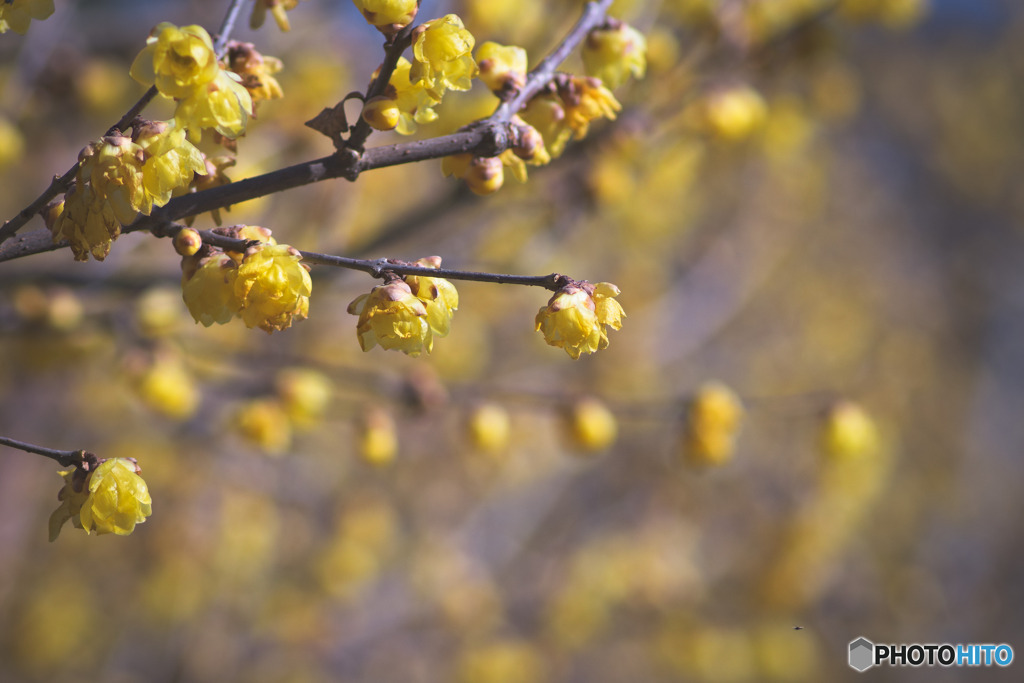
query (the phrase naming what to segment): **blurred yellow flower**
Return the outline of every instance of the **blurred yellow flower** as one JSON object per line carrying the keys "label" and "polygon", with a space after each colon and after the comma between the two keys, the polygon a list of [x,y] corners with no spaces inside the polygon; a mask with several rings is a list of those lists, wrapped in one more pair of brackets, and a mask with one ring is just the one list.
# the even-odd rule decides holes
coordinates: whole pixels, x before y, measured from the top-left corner
{"label": "blurred yellow flower", "polygon": [[585,452],[592,452],[599,451],[609,446],[615,441],[618,432],[617,421],[614,415],[602,401],[592,397],[588,397],[575,402],[570,408],[568,415],[568,429],[573,443]]}
{"label": "blurred yellow flower", "polygon": [[727,385],[713,381],[702,384],[697,390],[689,403],[685,419],[682,450],[684,459],[691,464],[699,466],[714,466],[723,464],[732,458],[744,410],[739,398]]}
{"label": "blurred yellow flower", "polygon": [[819,438],[822,451],[829,457],[841,460],[856,458],[863,455],[869,455],[878,448],[878,432],[874,420],[860,404],[850,401],[841,401],[830,408],[825,415]]}
{"label": "blurred yellow flower", "polygon": [[5,0],[0,3],[0,34],[5,33],[9,30],[13,30],[17,33],[23,35],[27,32],[31,19],[42,20],[47,18],[54,13],[54,5],[53,0]]}
{"label": "blurred yellow flower", "polygon": [[408,25],[416,16],[419,4],[418,0],[353,0],[356,7],[370,24],[381,29],[388,28],[398,28]]}
{"label": "blurred yellow flower", "polygon": [[379,466],[389,465],[396,458],[398,447],[398,439],[396,426],[391,414],[380,408],[371,408],[363,417],[359,427],[358,453],[362,459],[372,465]]}
{"label": "blurred yellow flower", "polygon": [[194,379],[187,370],[180,357],[165,354],[158,356],[150,367],[145,370],[138,380],[138,392],[145,403],[151,408],[168,417],[181,420],[190,417],[199,406],[200,395]]}
{"label": "blurred yellow flower", "polygon": [[476,406],[469,414],[466,425],[469,437],[472,444],[477,450],[491,454],[499,452],[506,447],[509,441],[511,432],[511,421],[507,410],[498,404],[488,402]]}
{"label": "blurred yellow flower", "polygon": [[515,45],[505,46],[489,40],[478,47],[476,55],[476,60],[479,70],[479,78],[489,89],[496,93],[506,93],[518,90],[524,85],[527,71],[528,61],[526,50]]}
{"label": "blurred yellow flower", "polygon": [[244,439],[269,455],[280,455],[286,452],[291,445],[292,435],[291,425],[285,410],[279,401],[268,399],[260,399],[246,402],[239,407],[233,418],[233,426]]}
{"label": "blurred yellow flower", "polygon": [[259,29],[264,23],[266,14],[269,11],[272,15],[280,30],[285,32],[290,31],[290,23],[286,14],[287,10],[294,9],[298,4],[299,0],[256,0],[250,18],[250,27],[253,29]]}
{"label": "blurred yellow flower", "polygon": [[582,57],[587,75],[598,78],[609,88],[616,88],[627,80],[631,75],[642,79],[646,71],[646,40],[640,32],[627,24],[620,22],[611,22],[608,26],[592,30],[587,36],[582,48]]}

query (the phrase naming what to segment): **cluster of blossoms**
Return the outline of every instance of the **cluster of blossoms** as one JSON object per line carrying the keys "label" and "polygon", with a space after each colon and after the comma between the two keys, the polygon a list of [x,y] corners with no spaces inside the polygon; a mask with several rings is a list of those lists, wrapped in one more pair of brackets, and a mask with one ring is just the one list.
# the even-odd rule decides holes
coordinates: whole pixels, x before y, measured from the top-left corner
{"label": "cluster of blossoms", "polygon": [[[366,352],[378,344],[385,349],[395,349],[414,357],[433,350],[433,336],[445,337],[449,332],[453,313],[458,307],[458,291],[447,279],[418,275],[401,277],[385,272],[387,281],[352,301],[347,309],[350,314],[358,316],[357,333],[361,348]],[[397,264],[440,269],[441,257],[433,256],[421,259],[411,264]]]}
{"label": "cluster of blossoms", "polygon": [[130,69],[131,77],[146,85],[155,85],[160,94],[177,102],[174,118],[180,127],[187,129],[192,137],[198,140],[203,129],[213,129],[226,138],[233,139],[244,133],[248,118],[253,112],[252,99],[240,76],[222,66],[215,52],[211,38],[204,28],[196,25],[178,27],[166,21],[155,27],[147,40],[147,45],[137,56]]}
{"label": "cluster of blossoms", "polygon": [[31,19],[42,20],[47,18],[54,13],[54,5],[53,0],[4,0],[0,5],[0,35],[10,30],[23,35],[27,32]]}
{"label": "cluster of blossoms", "polygon": [[176,239],[176,245],[182,253],[182,284],[184,301],[194,319],[205,326],[225,323],[238,316],[251,328],[258,327],[268,332],[289,328],[294,320],[302,320],[307,317],[312,285],[307,266],[301,263],[301,254],[290,246],[277,243],[266,228],[243,225],[216,229],[217,233],[230,237],[258,242],[243,253],[225,251],[203,243],[196,232],[186,228],[178,234],[194,235],[194,239]]}
{"label": "cluster of blossoms", "polygon": [[[384,93],[366,101],[363,113],[364,120],[378,130],[396,129],[399,133],[408,135],[415,132],[417,123],[427,123],[438,118],[433,108],[439,104],[447,90],[468,91],[479,69],[471,53],[476,41],[457,15],[451,14],[417,26],[412,35],[412,62],[402,57],[390,77]],[[356,2],[357,6],[374,4]],[[368,10],[361,7],[366,15]]]}
{"label": "cluster of blossoms", "polygon": [[612,93],[599,79],[592,77],[580,77],[560,74],[538,95],[531,100],[520,116],[541,133],[548,151],[552,157],[560,156],[570,138],[582,139],[588,133],[590,121],[601,118],[615,119],[621,106]]}
{"label": "cluster of blossoms", "polygon": [[138,119],[133,123],[132,136],[110,135],[88,145],[79,155],[79,166],[74,185],[65,196],[62,210],[50,226],[55,240],[69,240],[76,260],[87,260],[89,254],[102,261],[109,252],[111,243],[120,233],[120,225],[132,223],[139,214],[149,215],[154,207],[166,204],[175,192],[188,186],[196,173],[206,173],[206,164],[200,151],[186,139],[185,131],[174,122],[152,122]]}
{"label": "cluster of blossoms", "polygon": [[614,285],[607,282],[595,284],[571,281],[556,292],[545,306],[540,309],[535,320],[536,330],[542,332],[547,343],[552,346],[563,348],[573,359],[578,359],[582,353],[593,353],[608,346],[609,342],[606,328],[621,329],[621,318],[625,316],[622,306],[614,299],[621,291]]}
{"label": "cluster of blossoms", "polygon": [[128,535],[152,513],[151,498],[146,483],[139,474],[140,469],[134,459],[112,458],[113,459],[87,461],[72,471],[59,472],[66,482],[58,495],[61,504],[52,514],[49,521],[49,534],[51,542],[56,539],[64,523],[70,520],[76,528],[84,529],[87,533]]}

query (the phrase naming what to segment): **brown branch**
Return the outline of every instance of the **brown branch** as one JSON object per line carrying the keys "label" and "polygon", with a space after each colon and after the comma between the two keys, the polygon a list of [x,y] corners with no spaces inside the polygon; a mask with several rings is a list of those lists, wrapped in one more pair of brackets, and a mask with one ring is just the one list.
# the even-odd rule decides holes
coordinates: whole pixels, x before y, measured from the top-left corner
{"label": "brown branch", "polygon": [[84,450],[65,451],[47,448],[31,444],[6,437],[0,436],[0,444],[27,452],[44,456],[56,461],[63,467],[77,466],[89,461],[91,456],[93,461],[96,457]]}

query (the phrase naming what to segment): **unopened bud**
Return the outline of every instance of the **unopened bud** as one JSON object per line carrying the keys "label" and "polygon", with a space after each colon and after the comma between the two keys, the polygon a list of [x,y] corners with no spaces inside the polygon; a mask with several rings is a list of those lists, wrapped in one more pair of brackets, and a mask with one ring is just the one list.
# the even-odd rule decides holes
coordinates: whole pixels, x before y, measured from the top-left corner
{"label": "unopened bud", "polygon": [[174,248],[181,256],[191,256],[198,252],[203,244],[202,238],[197,230],[190,228],[183,228],[177,233],[173,239]]}

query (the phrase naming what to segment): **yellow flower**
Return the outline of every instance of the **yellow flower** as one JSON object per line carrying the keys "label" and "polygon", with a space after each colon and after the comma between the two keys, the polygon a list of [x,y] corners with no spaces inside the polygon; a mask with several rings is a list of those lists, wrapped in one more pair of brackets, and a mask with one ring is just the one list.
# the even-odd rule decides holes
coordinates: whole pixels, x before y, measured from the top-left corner
{"label": "yellow flower", "polygon": [[411,63],[402,56],[393,71],[384,94],[370,99],[363,110],[363,118],[373,127],[378,130],[390,130],[394,128],[399,134],[410,135],[416,132],[418,124],[425,124],[436,120],[438,115],[433,108],[440,103],[443,92],[435,93],[427,88],[421,83],[412,83],[409,78]]}
{"label": "yellow flower", "polygon": [[608,346],[606,325],[616,330],[621,328],[621,318],[625,315],[621,306],[614,298],[619,294],[619,288],[609,283],[599,283],[595,285],[585,282],[567,284],[553,295],[546,306],[540,309],[535,320],[537,330],[542,332],[546,342],[550,345],[563,348],[574,359],[578,359],[582,353],[593,353]]}
{"label": "yellow flower", "polygon": [[49,519],[49,539],[52,543],[58,536],[63,525],[70,519],[76,528],[81,528],[80,513],[83,504],[90,494],[87,487],[88,473],[79,467],[74,470],[62,471],[58,473],[64,480],[64,485],[58,494],[59,506],[51,515]]}
{"label": "yellow flower", "polygon": [[43,20],[54,13],[54,5],[53,0],[4,0],[0,5],[0,34],[5,33],[9,30],[13,30],[17,33],[23,35],[27,32],[31,19]]}
{"label": "yellow flower", "polygon": [[277,245],[265,244],[248,251],[238,268],[234,283],[234,296],[240,304],[240,316],[249,328],[259,327],[269,333],[275,330],[283,330],[291,326],[293,320],[304,320],[307,316],[312,284],[307,267],[301,263],[301,256],[298,251],[287,245]]}
{"label": "yellow flower", "polygon": [[154,122],[141,128],[135,138],[144,155],[145,160],[141,169],[143,186],[147,196],[155,206],[163,206],[170,200],[176,190],[187,187],[192,181],[194,174],[204,175],[206,171],[206,162],[201,152],[187,140],[185,130],[174,125],[173,122]]}
{"label": "yellow flower", "polygon": [[263,100],[282,98],[283,94],[280,84],[272,75],[281,71],[283,67],[281,60],[274,57],[262,55],[252,43],[243,43],[236,41],[232,41],[228,44],[227,61],[229,69],[240,77],[243,85],[249,92],[254,103]]}
{"label": "yellow flower", "polygon": [[556,85],[555,93],[547,92],[531,99],[521,116],[524,121],[537,129],[543,137],[547,151],[554,157],[559,157],[570,138],[582,139],[588,133],[590,121],[600,118],[614,119],[621,106],[609,90],[599,80],[592,78],[562,77]]}
{"label": "yellow flower", "polygon": [[290,368],[280,371],[275,379],[277,392],[289,418],[299,427],[308,427],[313,425],[319,420],[330,404],[333,389],[330,379],[323,374],[314,370],[299,368]]}
{"label": "yellow flower", "polygon": [[96,195],[106,199],[120,224],[128,224],[134,221],[140,211],[148,215],[152,209],[152,197],[146,193],[142,173],[143,153],[141,148],[128,137],[120,136],[107,136],[87,147],[80,155],[82,160],[78,174],[79,182],[88,181]]}
{"label": "yellow flower", "polygon": [[398,448],[397,430],[393,419],[389,413],[380,408],[372,408],[364,415],[359,427],[358,453],[363,460],[375,466],[382,466],[390,464],[395,458]]}
{"label": "yellow flower", "polygon": [[517,46],[505,46],[492,41],[484,42],[477,50],[476,60],[479,70],[479,78],[488,88],[497,94],[508,93],[519,90],[524,85],[527,71],[527,54],[525,49]]}
{"label": "yellow flower", "polygon": [[357,334],[361,348],[367,352],[377,344],[386,349],[395,349],[414,357],[425,351],[429,353],[432,349],[433,339],[426,306],[423,300],[414,295],[408,283],[402,280],[395,280],[386,284],[375,286],[370,293],[361,295],[350,303],[347,310],[351,315],[358,315]]}
{"label": "yellow flower", "polygon": [[486,453],[497,453],[506,447],[509,441],[511,432],[511,421],[507,410],[495,403],[483,403],[473,409],[468,418],[467,425],[469,435],[474,448]]}
{"label": "yellow flower", "polygon": [[383,29],[394,30],[408,25],[416,16],[419,4],[418,0],[354,0],[355,5],[371,25]]}
{"label": "yellow flower", "polygon": [[595,452],[608,447],[614,442],[618,431],[617,422],[613,414],[604,403],[594,398],[585,398],[578,401],[570,407],[568,425],[571,438],[578,447],[587,452]]}
{"label": "yellow flower", "polygon": [[441,169],[444,176],[452,176],[462,179],[475,194],[483,196],[496,192],[503,185],[504,175],[502,157],[475,157],[470,154],[457,154],[442,158]]}
{"label": "yellow flower", "polygon": [[[449,332],[453,312],[458,309],[459,298],[458,293],[454,285],[446,279],[423,276],[410,276],[404,278],[414,295],[424,302],[427,311],[426,320],[434,335],[445,337]],[[416,260],[416,265],[438,269],[441,265],[441,257],[433,256]]]}
{"label": "yellow flower", "polygon": [[111,243],[120,235],[120,226],[109,203],[101,196],[97,195],[89,184],[80,181],[65,198],[63,210],[53,224],[52,231],[55,243],[65,239],[70,243],[75,259],[81,261],[87,260],[90,254],[96,259],[101,261],[109,254]]}
{"label": "yellow flower", "polygon": [[265,453],[271,455],[280,455],[286,452],[291,444],[292,432],[287,413],[279,402],[271,399],[261,399],[247,402],[240,407],[234,416],[234,425],[238,432],[244,439],[257,447]]}
{"label": "yellow flower", "polygon": [[130,70],[131,77],[146,85],[155,84],[159,92],[167,97],[180,99],[189,97],[194,91],[211,82],[220,70],[211,39],[206,30],[196,25],[185,26],[180,28],[168,22],[162,22],[155,27],[147,40],[147,44],[135,59]]}
{"label": "yellow flower", "polygon": [[837,460],[851,459],[870,454],[878,448],[878,432],[874,421],[860,404],[850,401],[841,401],[830,408],[826,414],[819,438],[822,449],[826,455]]}
{"label": "yellow flower", "polygon": [[691,464],[701,466],[721,465],[731,459],[735,449],[735,445],[744,411],[742,404],[734,392],[727,386],[719,382],[707,382],[699,387],[689,403],[684,427],[683,444],[683,456]]}
{"label": "yellow flower", "polygon": [[189,97],[180,100],[174,114],[175,121],[182,127],[188,129],[191,136],[198,141],[201,137],[200,131],[205,128],[211,128],[227,138],[234,139],[245,132],[248,118],[253,112],[252,98],[237,74],[219,69],[216,78],[191,93]]}
{"label": "yellow flower", "polygon": [[98,535],[109,533],[124,535],[131,534],[137,523],[142,523],[152,513],[151,498],[146,483],[139,474],[139,467],[132,459],[112,458],[102,462],[88,477],[88,496],[82,503],[79,515],[81,526],[88,533],[95,530]]}
{"label": "yellow flower", "polygon": [[182,420],[191,416],[198,407],[200,396],[193,377],[186,369],[181,359],[175,356],[162,355],[157,357],[152,365],[138,379],[138,392],[147,406],[170,418]]}
{"label": "yellow flower", "polygon": [[237,315],[240,307],[235,291],[234,283],[237,277],[237,266],[234,260],[225,254],[220,253],[200,259],[189,257],[183,258],[182,293],[185,304],[196,322],[208,327],[215,323],[225,324]]}
{"label": "yellow flower", "polygon": [[464,28],[462,21],[457,15],[451,14],[429,21],[416,28],[413,33],[413,62],[410,73],[411,83],[421,83],[431,90],[442,93],[447,89],[466,91],[471,87],[471,80],[477,73],[477,66],[472,56],[475,40],[471,33]]}
{"label": "yellow flower", "polygon": [[725,141],[738,141],[748,137],[759,129],[767,119],[768,109],[761,95],[751,87],[744,85],[734,85],[717,89],[695,104],[694,117],[712,134]]}
{"label": "yellow flower", "polygon": [[273,16],[280,30],[285,32],[290,31],[290,24],[286,12],[287,10],[294,9],[298,4],[299,0],[257,0],[250,16],[250,28],[257,29],[263,25],[267,11],[269,10]]}
{"label": "yellow flower", "polygon": [[637,78],[642,78],[646,70],[646,40],[640,32],[625,23],[611,21],[609,26],[593,30],[588,35],[582,49],[582,57],[587,75],[599,78],[608,88],[615,88],[623,83],[632,75]]}

